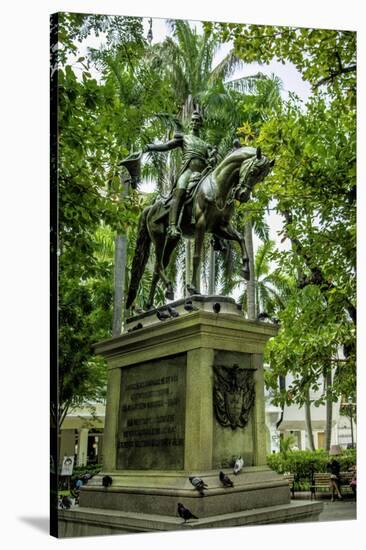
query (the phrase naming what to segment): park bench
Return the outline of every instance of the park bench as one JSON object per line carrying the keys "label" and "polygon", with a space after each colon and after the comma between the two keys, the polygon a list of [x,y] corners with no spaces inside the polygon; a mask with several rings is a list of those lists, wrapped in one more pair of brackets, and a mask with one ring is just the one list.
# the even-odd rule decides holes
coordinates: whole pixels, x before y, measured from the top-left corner
{"label": "park bench", "polygon": [[[330,474],[322,472],[320,473],[314,473],[311,480],[310,484],[311,498],[316,498],[316,492],[319,490],[324,490],[331,491]],[[353,475],[352,472],[340,472],[340,484],[341,492],[348,491],[352,493],[352,489],[349,485]]]}
{"label": "park bench", "polygon": [[349,492],[353,493],[353,491],[350,485],[350,483],[352,479],[354,474],[350,471],[346,471],[348,472],[340,472],[340,479],[341,491],[347,490]]}
{"label": "park bench", "polygon": [[290,488],[291,493],[293,499],[295,495],[295,475],[293,474],[287,473],[289,474],[284,474],[284,478],[288,481]]}

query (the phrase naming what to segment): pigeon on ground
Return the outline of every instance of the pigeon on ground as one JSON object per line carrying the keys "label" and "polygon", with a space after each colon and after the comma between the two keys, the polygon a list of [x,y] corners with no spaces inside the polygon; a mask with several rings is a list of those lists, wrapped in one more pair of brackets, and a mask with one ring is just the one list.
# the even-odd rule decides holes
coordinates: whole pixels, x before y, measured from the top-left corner
{"label": "pigeon on ground", "polygon": [[167,309],[169,313],[172,318],[176,318],[180,316],[179,315],[178,311],[177,311],[172,307],[168,305],[167,308]]}
{"label": "pigeon on ground", "polygon": [[200,309],[193,305],[192,300],[186,300],[185,304],[184,305],[184,309],[189,312],[194,311],[198,311],[198,309]]}
{"label": "pigeon on ground", "polygon": [[62,499],[61,504],[62,508],[66,509],[70,509],[72,505],[72,503],[71,499],[67,496],[66,495],[62,497]]}
{"label": "pigeon on ground", "polygon": [[106,488],[107,488],[112,485],[112,480],[111,476],[107,475],[102,478],[102,485]]}
{"label": "pigeon on ground", "polygon": [[170,313],[166,310],[156,310],[156,314],[158,318],[160,321],[164,321],[170,318]]}
{"label": "pigeon on ground", "polygon": [[234,485],[232,481],[230,479],[224,472],[220,471],[219,476],[219,478],[221,482],[224,486],[225,487],[233,487]]}
{"label": "pigeon on ground", "polygon": [[194,487],[198,490],[201,496],[204,496],[204,489],[208,488],[208,487],[201,478],[197,477],[189,477],[189,480]]}
{"label": "pigeon on ground", "polygon": [[190,519],[198,519],[191,511],[182,504],[180,503],[178,503],[178,513],[181,518],[184,519],[184,523],[185,522]]}
{"label": "pigeon on ground", "polygon": [[143,328],[143,327],[142,323],[138,323],[130,330],[134,331],[138,330],[142,328]]}
{"label": "pigeon on ground", "polygon": [[234,468],[233,471],[234,475],[240,474],[239,473],[242,469],[244,465],[244,461],[242,457],[240,456],[235,462]]}

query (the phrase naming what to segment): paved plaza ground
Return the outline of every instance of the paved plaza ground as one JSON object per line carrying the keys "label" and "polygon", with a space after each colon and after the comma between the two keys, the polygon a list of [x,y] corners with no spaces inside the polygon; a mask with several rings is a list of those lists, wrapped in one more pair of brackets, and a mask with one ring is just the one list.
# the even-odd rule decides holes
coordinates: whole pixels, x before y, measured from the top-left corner
{"label": "paved plaza ground", "polygon": [[[321,495],[316,499],[324,504],[323,512],[319,515],[319,521],[325,522],[326,521],[332,521],[353,520],[357,519],[357,514],[356,509],[357,505],[355,500],[351,497],[347,495],[343,500],[336,500],[332,503],[329,496]],[[295,498],[295,499],[310,500],[310,493],[303,493],[297,492]]]}
{"label": "paved plaza ground", "polygon": [[332,502],[322,499],[324,504],[324,508],[322,512],[319,517],[319,521],[338,521],[355,519],[357,518],[356,511],[356,502],[353,500],[348,500],[336,501]]}

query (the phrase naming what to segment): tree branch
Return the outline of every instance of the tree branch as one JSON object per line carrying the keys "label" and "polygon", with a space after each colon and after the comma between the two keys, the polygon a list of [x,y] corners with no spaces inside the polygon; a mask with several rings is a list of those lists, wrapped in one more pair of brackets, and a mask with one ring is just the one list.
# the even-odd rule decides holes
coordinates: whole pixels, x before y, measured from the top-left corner
{"label": "tree branch", "polygon": [[357,64],[351,66],[343,68],[337,71],[330,72],[329,76],[324,78],[317,82],[314,86],[314,88],[317,88],[322,85],[330,81],[343,74],[346,74],[351,72],[355,72],[357,68]]}

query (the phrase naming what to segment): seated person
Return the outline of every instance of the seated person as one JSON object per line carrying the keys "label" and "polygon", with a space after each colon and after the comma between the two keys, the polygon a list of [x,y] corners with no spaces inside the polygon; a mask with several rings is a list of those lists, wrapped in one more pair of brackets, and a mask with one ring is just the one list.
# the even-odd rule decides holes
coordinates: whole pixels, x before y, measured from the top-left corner
{"label": "seated person", "polygon": [[355,496],[356,496],[357,480],[357,476],[356,465],[354,465],[351,469],[352,475],[353,473],[352,478],[350,484],[350,486]]}
{"label": "seated person", "polygon": [[330,471],[330,484],[332,491],[332,501],[334,501],[334,497],[335,493],[336,492],[339,499],[342,499],[342,495],[340,489],[340,464],[337,460],[333,458],[327,465],[327,471]]}

